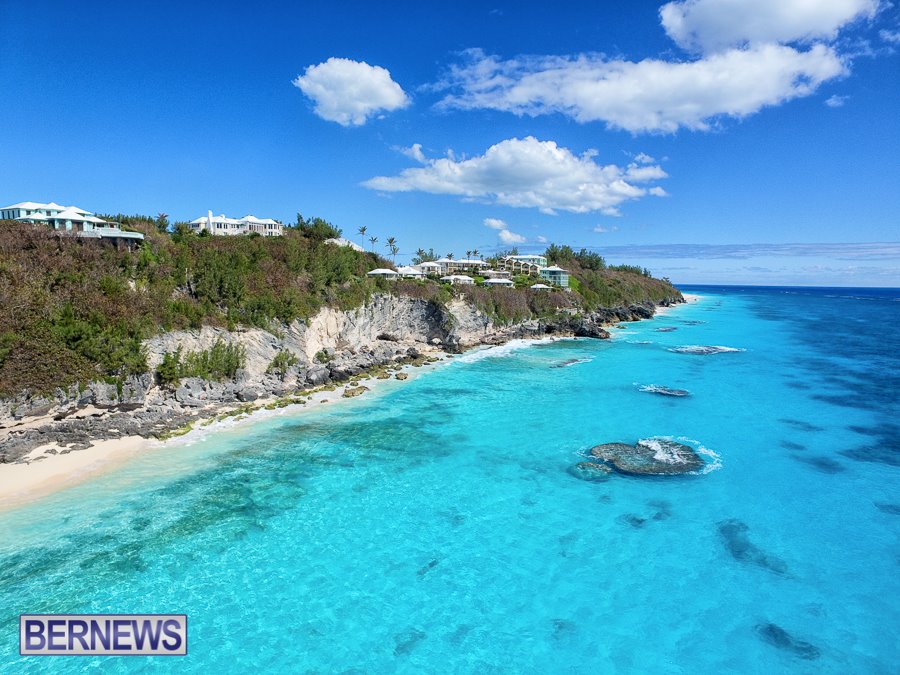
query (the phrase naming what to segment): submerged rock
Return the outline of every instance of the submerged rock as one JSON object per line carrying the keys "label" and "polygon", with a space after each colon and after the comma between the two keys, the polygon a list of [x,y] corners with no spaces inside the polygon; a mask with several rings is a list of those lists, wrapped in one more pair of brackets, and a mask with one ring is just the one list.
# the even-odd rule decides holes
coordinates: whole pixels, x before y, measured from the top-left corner
{"label": "submerged rock", "polygon": [[677,327],[669,326],[663,326],[665,327],[660,327],[655,329],[656,332],[672,332],[677,330]]}
{"label": "submerged rock", "polygon": [[690,396],[690,391],[683,389],[675,389],[659,385],[652,384],[650,385],[646,385],[639,387],[639,390],[643,392],[653,393],[661,395],[676,397],[681,397]]}
{"label": "submerged rock", "polygon": [[358,396],[368,390],[368,388],[364,386],[358,386],[356,387],[347,387],[343,393],[343,398],[350,398]]}
{"label": "submerged rock", "polygon": [[689,446],[665,439],[644,439],[633,446],[621,443],[611,443],[599,445],[591,449],[591,455],[604,461],[621,473],[632,475],[676,475],[699,471],[704,465],[703,459]]}
{"label": "submerged rock", "polygon": [[593,462],[581,462],[569,468],[569,473],[579,479],[591,482],[598,482],[606,480],[612,472],[612,468],[604,464]]}
{"label": "submerged rock", "polygon": [[819,649],[810,643],[802,640],[798,640],[785,630],[776,624],[772,623],[764,623],[756,626],[757,633],[761,640],[780,649],[790,652],[802,659],[811,660],[818,658],[821,655]]}
{"label": "submerged rock", "polygon": [[726,548],[735,560],[760,566],[778,574],[788,576],[788,566],[778,557],[768,554],[749,540],[749,526],[742,521],[735,519],[729,519],[718,523],[718,530]]}
{"label": "submerged rock", "polygon": [[395,379],[400,380],[404,380],[408,379],[409,375],[407,373],[403,372],[399,372],[395,374]]}
{"label": "submerged rock", "polygon": [[668,351],[685,354],[696,355],[709,355],[723,353],[743,352],[745,349],[723,346],[695,345],[688,345],[670,348]]}

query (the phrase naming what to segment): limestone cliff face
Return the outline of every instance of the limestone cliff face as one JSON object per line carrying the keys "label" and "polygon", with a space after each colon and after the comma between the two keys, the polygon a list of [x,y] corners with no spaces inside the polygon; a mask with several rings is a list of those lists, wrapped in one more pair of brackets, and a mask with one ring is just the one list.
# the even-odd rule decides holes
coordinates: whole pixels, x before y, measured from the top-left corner
{"label": "limestone cliff face", "polygon": [[[156,428],[169,419],[179,419],[212,405],[253,401],[261,397],[281,395],[330,382],[341,382],[371,367],[410,358],[435,350],[456,352],[477,344],[498,344],[512,338],[537,337],[547,334],[607,337],[603,324],[652,317],[654,306],[647,304],[570,316],[551,322],[536,319],[509,325],[498,325],[470,304],[456,298],[445,306],[425,300],[377,294],[364,306],[348,311],[325,308],[307,322],[298,321],[269,331],[258,329],[227,330],[213,327],[162,334],[144,342],[149,372],[114,384],[98,381],[37,397],[26,391],[14,398],[0,401],[0,447],[12,429],[28,418],[56,418],[56,422],[84,410],[130,413],[129,421],[145,419]],[[187,377],[175,387],[159,386],[154,375],[166,352],[207,350],[219,340],[244,347],[246,362],[233,381],[213,382]],[[268,372],[275,357],[283,350],[292,354],[296,362],[283,373]],[[120,420],[117,425],[122,428],[134,426]]]}

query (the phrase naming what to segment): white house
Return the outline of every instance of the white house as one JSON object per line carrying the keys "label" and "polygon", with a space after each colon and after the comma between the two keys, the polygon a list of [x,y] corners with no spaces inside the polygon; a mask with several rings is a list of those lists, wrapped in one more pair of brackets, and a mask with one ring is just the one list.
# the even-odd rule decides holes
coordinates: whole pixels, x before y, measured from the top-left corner
{"label": "white house", "polygon": [[398,272],[401,276],[409,278],[415,278],[419,279],[425,277],[425,273],[419,269],[414,266],[402,266],[398,268]]}
{"label": "white house", "polygon": [[352,241],[345,238],[330,238],[325,240],[325,243],[344,247],[348,247],[356,251],[361,252],[365,252],[365,249],[361,246]]}
{"label": "white house", "polygon": [[557,266],[552,266],[543,268],[539,272],[540,276],[555,285],[565,288],[567,288],[569,284],[569,272]]}
{"label": "white house", "polygon": [[442,266],[438,263],[429,261],[420,263],[414,266],[421,271],[426,275],[431,274],[440,274],[442,270]]}
{"label": "white house", "polygon": [[441,258],[434,262],[440,266],[439,273],[446,275],[452,275],[458,272],[476,273],[481,269],[489,267],[489,264],[481,260],[472,260],[466,259],[456,260],[448,258]]}
{"label": "white house", "polygon": [[494,287],[507,287],[511,288],[515,285],[513,281],[509,279],[499,278],[489,278],[483,282],[485,286]]}
{"label": "white house", "polygon": [[283,236],[283,225],[272,219],[259,219],[252,215],[247,215],[240,219],[227,218],[223,213],[215,217],[210,209],[206,216],[198,218],[190,222],[191,229],[199,234],[205,230],[214,235],[227,236],[246,235],[257,233],[263,236]]}
{"label": "white house", "polygon": [[399,274],[395,271],[390,269],[382,268],[377,268],[368,272],[366,276],[382,278],[393,280],[399,278]]}
{"label": "white house", "polygon": [[144,240],[144,234],[122,230],[118,223],[105,221],[85,210],[74,206],[65,206],[54,203],[22,202],[9,206],[0,208],[0,219],[15,220],[28,223],[46,225],[57,231],[69,232],[80,237],[111,240],[128,243]]}
{"label": "white house", "polygon": [[547,290],[547,291],[551,290],[551,287],[545,284],[541,283],[537,283],[530,286],[531,290]]}
{"label": "white house", "polygon": [[471,277],[466,275],[449,275],[447,276],[441,277],[441,281],[449,282],[453,285],[473,285],[475,280]]}

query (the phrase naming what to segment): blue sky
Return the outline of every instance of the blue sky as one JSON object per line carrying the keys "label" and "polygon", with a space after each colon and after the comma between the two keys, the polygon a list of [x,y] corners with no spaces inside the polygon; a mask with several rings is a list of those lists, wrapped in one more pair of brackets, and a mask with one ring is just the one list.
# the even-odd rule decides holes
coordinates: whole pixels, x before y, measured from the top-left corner
{"label": "blue sky", "polygon": [[212,211],[293,220],[297,212],[328,218],[355,239],[359,225],[381,239],[396,236],[403,260],[420,246],[461,255],[467,250],[542,249],[547,241],[596,248],[611,261],[639,263],[678,282],[900,286],[900,18],[900,10],[884,0],[678,0],[674,2],[588,3],[365,3],[54,3],[8,0],[0,3],[0,89],[8,95],[0,111],[0,202],[53,200],[99,212],[164,213],[184,221]]}

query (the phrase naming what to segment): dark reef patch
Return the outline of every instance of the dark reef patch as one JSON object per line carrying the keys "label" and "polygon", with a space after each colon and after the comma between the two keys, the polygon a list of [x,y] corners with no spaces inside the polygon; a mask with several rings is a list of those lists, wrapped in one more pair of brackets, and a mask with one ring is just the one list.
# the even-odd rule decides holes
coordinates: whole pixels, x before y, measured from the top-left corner
{"label": "dark reef patch", "polygon": [[402,656],[410,653],[416,647],[418,643],[426,637],[426,633],[415,628],[410,629],[394,636],[395,643],[394,656]]}
{"label": "dark reef patch", "polygon": [[820,432],[824,431],[824,428],[805,421],[791,418],[779,418],[778,421],[793,427],[801,431],[810,432]]}
{"label": "dark reef patch", "polygon": [[791,441],[781,441],[780,445],[784,448],[789,450],[796,451],[806,451],[807,447],[801,444]]}
{"label": "dark reef patch", "polygon": [[665,396],[676,397],[683,397],[690,396],[690,392],[688,390],[682,389],[671,388],[659,385],[652,384],[650,385],[644,385],[639,387],[639,390],[643,392],[652,393]]}
{"label": "dark reef patch", "polygon": [[742,521],[735,519],[729,519],[718,523],[718,530],[726,549],[736,561],[757,565],[783,576],[788,576],[788,567],[780,558],[766,553],[748,539],[749,526]]}
{"label": "dark reef patch", "polygon": [[822,456],[809,456],[791,455],[796,460],[806,464],[823,473],[830,474],[835,474],[840,473],[846,470],[844,465],[831,458]]}
{"label": "dark reef patch", "polygon": [[885,513],[893,515],[900,515],[900,504],[886,503],[876,502],[875,505],[878,509]]}
{"label": "dark reef patch", "polygon": [[757,634],[761,640],[781,650],[787,651],[800,658],[806,660],[812,660],[817,659],[820,655],[819,649],[810,643],[802,640],[798,640],[785,630],[776,624],[772,623],[764,623],[756,625],[756,630]]}

